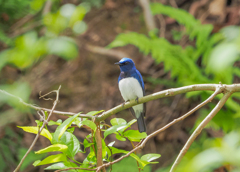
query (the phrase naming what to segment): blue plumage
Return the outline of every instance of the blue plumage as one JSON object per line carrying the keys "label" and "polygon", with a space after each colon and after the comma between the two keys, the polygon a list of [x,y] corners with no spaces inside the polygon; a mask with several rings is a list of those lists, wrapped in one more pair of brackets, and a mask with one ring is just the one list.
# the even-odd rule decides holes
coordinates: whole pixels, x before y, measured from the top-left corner
{"label": "blue plumage", "polygon": [[[134,62],[129,58],[124,58],[119,61],[120,62],[114,63],[120,66],[121,73],[120,74],[118,79],[118,83],[121,94],[124,100],[127,101],[145,96],[145,92],[144,83],[142,77],[140,73],[136,68]],[[144,103],[145,104],[140,104],[132,107],[130,109],[133,115],[137,118],[138,126],[140,132],[146,132],[146,127],[144,119],[146,108],[146,104]]]}

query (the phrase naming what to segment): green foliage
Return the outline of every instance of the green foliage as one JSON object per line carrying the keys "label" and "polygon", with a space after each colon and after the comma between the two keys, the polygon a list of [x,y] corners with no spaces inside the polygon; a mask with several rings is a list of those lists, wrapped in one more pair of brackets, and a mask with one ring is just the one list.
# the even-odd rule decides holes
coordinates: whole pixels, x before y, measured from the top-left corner
{"label": "green foliage", "polygon": [[[35,152],[35,154],[44,154],[48,153],[55,152],[55,155],[51,155],[42,160],[37,160],[32,164],[35,166],[39,166],[41,165],[52,164],[44,169],[62,169],[72,167],[76,167],[89,168],[90,165],[92,168],[97,164],[96,153],[97,144],[95,138],[95,132],[97,128],[96,124],[92,121],[87,119],[79,119],[78,114],[70,117],[63,122],[59,121],[57,122],[51,121],[51,125],[58,125],[54,133],[50,133],[47,128],[47,127],[42,130],[41,135],[49,139],[51,143],[51,145]],[[112,126],[105,130],[103,128],[104,134],[104,139],[102,139],[102,157],[103,161],[109,162],[113,159],[111,157],[116,154],[126,154],[130,151],[119,149],[113,146],[115,141],[107,145],[106,145],[104,140],[107,136],[111,134],[115,134],[125,139],[124,141],[128,140],[136,142],[140,142],[144,138],[147,136],[146,133],[141,133],[137,130],[125,130],[137,121],[135,119],[127,123],[124,119],[118,118],[113,118],[111,121]],[[91,130],[91,133],[85,138],[83,142],[84,150],[80,150],[80,144],[76,136],[67,131],[75,126],[72,125],[76,125],[80,128],[84,125],[88,126]],[[146,165],[158,163],[159,162],[154,161],[161,156],[158,154],[147,154],[140,157],[133,153],[129,155],[136,160],[140,164],[139,168],[143,169]],[[87,148],[89,153],[83,162],[79,162],[76,160],[74,158],[77,153],[86,153]],[[40,127],[29,126],[31,127],[18,127],[27,132],[37,134]],[[95,115],[103,111],[93,111],[88,113],[88,115]],[[74,171],[82,171],[77,169]]]}
{"label": "green foliage", "polygon": [[[140,51],[146,55],[150,53],[157,63],[164,62],[164,70],[171,73],[171,80],[166,82],[164,79],[155,78],[148,78],[149,82],[164,84],[168,86],[182,86],[194,84],[213,83],[219,83],[220,81],[224,84],[232,84],[234,75],[240,77],[240,69],[233,67],[233,63],[238,60],[240,36],[239,35],[240,30],[239,27],[229,27],[225,28],[218,33],[211,34],[213,28],[212,25],[202,25],[200,21],[196,19],[189,13],[181,9],[177,9],[157,3],[152,3],[151,8],[153,14],[163,14],[171,17],[181,24],[185,26],[186,30],[185,34],[189,36],[190,39],[196,41],[196,46],[187,46],[184,50],[181,46],[172,44],[166,39],[153,36],[148,37],[145,35],[133,32],[119,34],[115,39],[108,47],[110,48],[128,45],[129,44],[135,45]],[[239,105],[231,97],[225,105],[229,108],[228,115],[229,120],[233,122],[235,117],[239,117]],[[202,92],[191,92],[186,94],[187,97],[195,97],[200,95],[204,101],[212,93],[202,94]],[[227,127],[224,127],[225,124],[218,122],[214,122],[219,128],[223,128],[227,133]],[[235,98],[240,99],[240,95],[234,94]],[[239,127],[231,123],[232,126]]]}
{"label": "green foliage", "polygon": [[176,170],[177,172],[184,171],[200,171],[211,172],[220,167],[229,164],[231,165],[233,170],[232,171],[236,172],[240,170],[239,158],[240,146],[240,133],[235,131],[234,131],[221,138],[209,139],[205,139],[202,144],[203,149],[199,149],[199,145],[195,145],[195,147],[189,150]]}

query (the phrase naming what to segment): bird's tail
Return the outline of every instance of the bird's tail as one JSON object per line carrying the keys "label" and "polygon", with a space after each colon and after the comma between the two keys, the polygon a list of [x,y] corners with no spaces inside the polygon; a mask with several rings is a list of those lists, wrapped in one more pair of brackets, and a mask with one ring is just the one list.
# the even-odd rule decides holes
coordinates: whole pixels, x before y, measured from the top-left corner
{"label": "bird's tail", "polygon": [[145,132],[146,132],[146,126],[143,113],[141,113],[141,115],[139,117],[138,119],[137,117],[138,129],[140,133]]}

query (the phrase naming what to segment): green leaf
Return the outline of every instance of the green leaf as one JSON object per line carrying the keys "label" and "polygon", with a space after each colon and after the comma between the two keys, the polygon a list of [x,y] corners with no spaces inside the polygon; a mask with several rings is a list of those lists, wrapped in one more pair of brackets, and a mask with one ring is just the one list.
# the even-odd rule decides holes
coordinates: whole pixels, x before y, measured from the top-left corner
{"label": "green leaf", "polygon": [[104,139],[110,134],[115,133],[115,132],[120,130],[126,127],[128,125],[124,124],[119,124],[121,125],[116,125],[109,128],[104,132]]}
{"label": "green leaf", "polygon": [[90,120],[85,120],[81,121],[81,126],[84,125],[88,126],[89,127],[94,131],[97,129],[95,128],[97,128],[95,123]]}
{"label": "green leaf", "polygon": [[63,153],[67,151],[68,147],[68,146],[61,144],[53,144],[55,145],[51,145],[45,148],[35,152],[35,154],[40,154],[49,152],[53,152],[58,151],[63,152]]}
{"label": "green leaf", "polygon": [[143,155],[141,158],[141,160],[153,163],[159,163],[157,162],[150,162],[161,157],[161,155],[159,154],[145,154],[147,155]]}
{"label": "green leaf", "polygon": [[75,115],[67,119],[59,126],[57,128],[54,134],[53,135],[53,140],[54,142],[58,142],[58,141],[67,129],[70,125],[71,126],[72,123],[79,114],[75,114]]}
{"label": "green leaf", "polygon": [[95,143],[89,143],[87,139],[84,139],[83,146],[84,144],[84,151],[85,153],[85,149],[89,147]]}
{"label": "green leaf", "polygon": [[75,129],[75,127],[70,127],[72,128],[68,128],[67,131],[68,132],[73,133]]}
{"label": "green leaf", "polygon": [[116,139],[120,140],[121,141],[126,141],[126,138],[125,138],[118,134],[116,134]]}
{"label": "green leaf", "polygon": [[93,116],[100,113],[104,111],[105,110],[102,110],[98,111],[92,111],[87,113],[86,115]]}
{"label": "green leaf", "polygon": [[[150,163],[144,160],[141,160],[136,154],[132,153],[129,155],[132,157],[140,163],[141,167],[142,168],[143,168],[148,164]],[[111,150],[112,154],[116,154],[121,153],[127,154],[129,151],[124,150],[115,148],[116,147],[109,147]]]}
{"label": "green leaf", "polygon": [[114,125],[127,124],[126,120],[125,120],[121,118],[114,118],[110,120],[110,122],[114,127]]}
{"label": "green leaf", "polygon": [[63,144],[67,146],[68,148],[66,154],[70,156],[70,157],[74,157],[78,152],[80,149],[80,145],[79,141],[76,137],[76,136],[71,133],[67,132],[65,132],[61,138],[62,139],[58,142],[61,144]]}
{"label": "green leaf", "polygon": [[[23,125],[23,127],[19,126],[17,127],[20,128],[27,132],[37,134],[39,130],[39,128],[37,127],[32,127],[28,126],[24,127]],[[51,141],[52,141],[52,135],[51,134],[47,129],[43,128],[43,129],[40,135],[41,135],[47,138]]]}
{"label": "green leaf", "polygon": [[63,123],[57,122],[50,120],[48,123],[49,126],[56,125],[61,125]]}
{"label": "green leaf", "polygon": [[[56,163],[51,165],[44,169],[47,170],[53,170],[64,169],[72,167],[79,167],[74,163],[70,162],[66,161],[67,162],[62,162]],[[67,170],[70,172],[76,172],[76,170]]]}
{"label": "green leaf", "polygon": [[67,157],[63,154],[58,154],[56,155],[51,155],[44,159],[45,160],[39,161],[40,160],[35,161],[33,165],[36,166],[38,166],[52,163],[59,162],[64,161],[62,162],[67,161]]}
{"label": "green leaf", "polygon": [[141,133],[137,130],[129,130],[123,133],[125,137],[126,137],[131,141],[137,141],[138,142],[142,139],[147,137],[147,134],[145,132]]}

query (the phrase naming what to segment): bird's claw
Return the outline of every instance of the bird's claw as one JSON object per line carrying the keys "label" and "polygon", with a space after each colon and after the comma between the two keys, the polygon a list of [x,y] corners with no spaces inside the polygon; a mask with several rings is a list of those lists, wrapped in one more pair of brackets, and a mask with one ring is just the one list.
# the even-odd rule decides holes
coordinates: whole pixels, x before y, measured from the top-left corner
{"label": "bird's claw", "polygon": [[139,100],[138,96],[135,100],[138,104],[139,103],[138,98]]}

